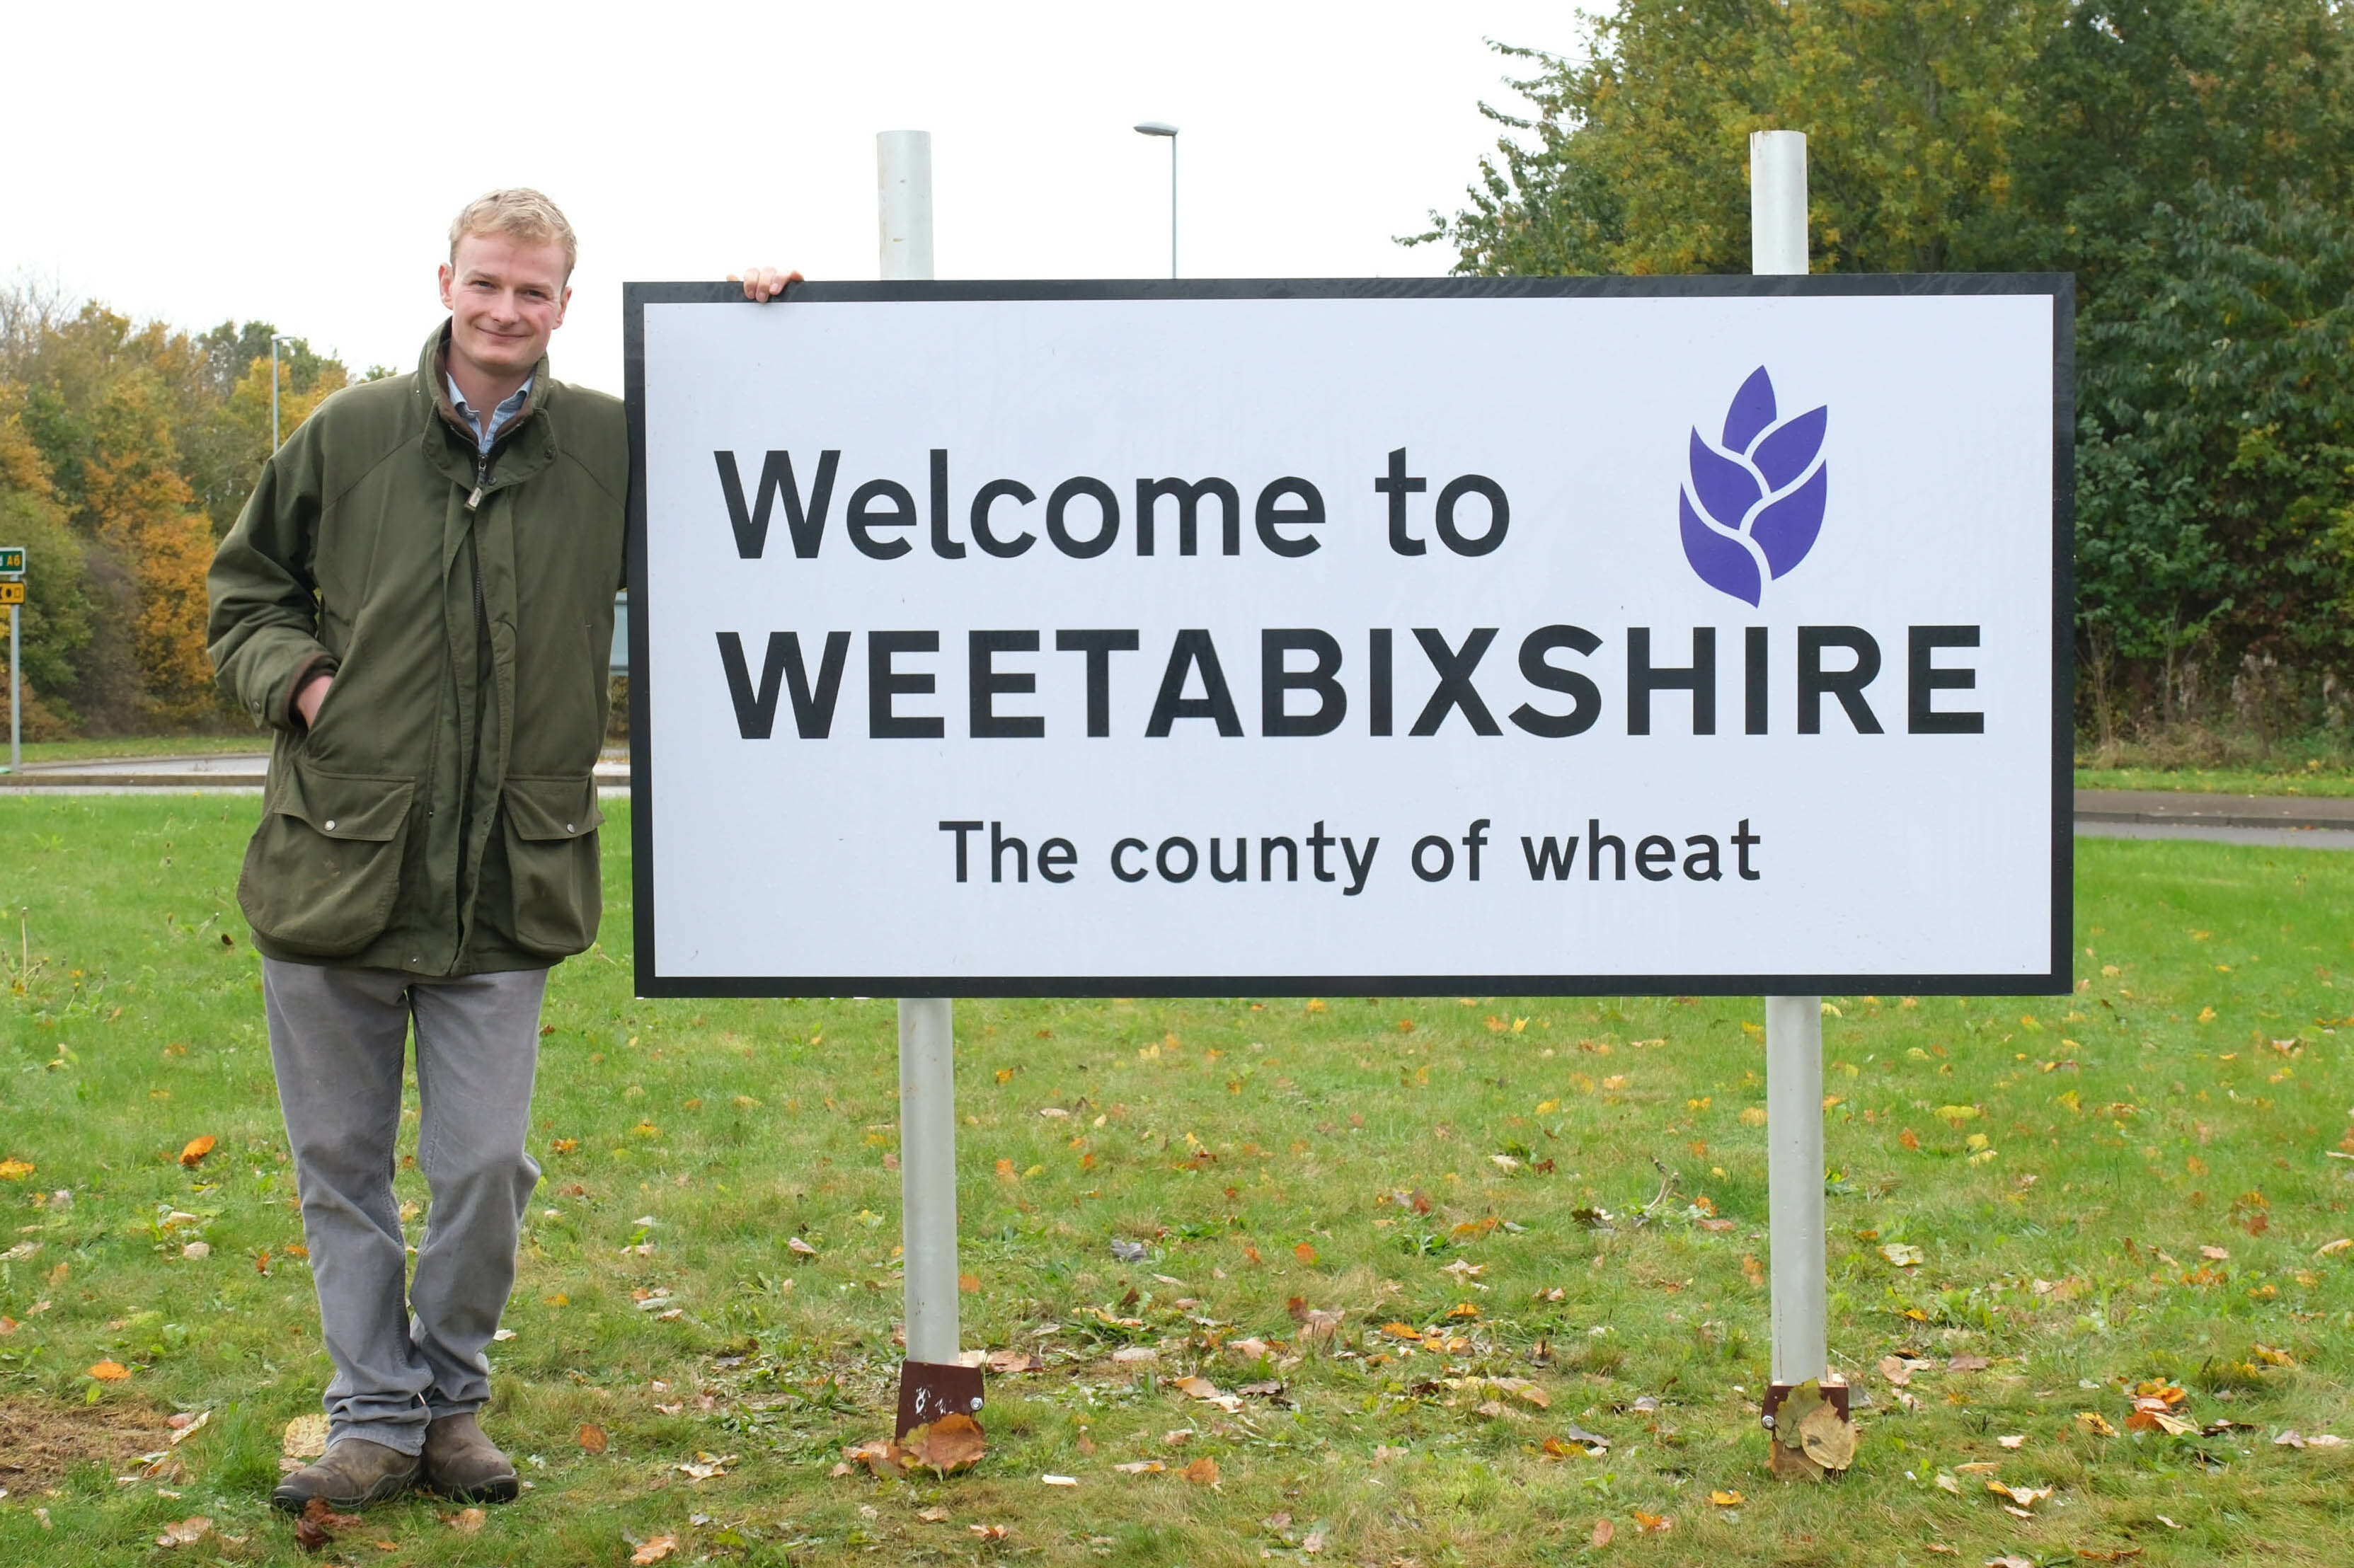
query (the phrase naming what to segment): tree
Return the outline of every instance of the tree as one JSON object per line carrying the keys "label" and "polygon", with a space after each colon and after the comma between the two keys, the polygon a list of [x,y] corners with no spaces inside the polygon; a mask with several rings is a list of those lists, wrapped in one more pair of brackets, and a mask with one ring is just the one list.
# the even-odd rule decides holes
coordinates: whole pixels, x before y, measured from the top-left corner
{"label": "tree", "polygon": [[1746,138],[1752,130],[1798,129],[1809,134],[1810,232],[1819,270],[1920,270],[1974,265],[2008,222],[2016,142],[2028,110],[2029,69],[2063,0],[1921,0],[1899,6],[1867,0],[1629,0],[1615,16],[1590,19],[1593,48],[1583,62],[1510,47],[1502,53],[1540,65],[1536,76],[1512,84],[1537,106],[1533,118],[1485,110],[1505,126],[1536,134],[1533,148],[1506,137],[1469,193],[1472,207],[1418,238],[1453,243],[1461,272],[1724,272],[1748,270]]}
{"label": "tree", "polygon": [[[204,643],[204,578],[215,544],[241,507],[270,447],[270,323],[226,323],[200,335],[133,322],[94,302],[73,307],[58,296],[21,288],[0,291],[0,525],[14,524],[33,546],[40,631],[26,658],[53,717],[102,733],[224,722],[228,711],[213,689]],[[344,366],[296,340],[280,350],[281,421],[290,431],[347,378]]]}
{"label": "tree", "polygon": [[[78,717],[62,695],[75,684],[75,661],[92,635],[82,553],[55,497],[48,469],[9,400],[11,389],[0,384],[0,542],[26,547],[29,593],[18,614],[26,705],[23,728],[28,738],[46,739],[70,733]],[[0,692],[0,713],[5,713],[5,694]]]}
{"label": "tree", "polygon": [[1745,134],[1758,129],[1800,129],[1809,136],[1809,228],[1816,271],[2067,270],[2078,280],[2081,435],[2076,479],[2081,652],[2104,720],[2115,676],[2169,715],[2181,706],[2185,669],[2203,661],[2269,660],[2317,674],[2354,673],[2354,641],[2338,630],[2354,601],[2354,532],[2345,521],[2354,421],[2338,390],[2354,277],[2345,260],[2354,207],[2354,16],[2329,0],[1627,0],[1614,16],[1589,19],[1592,48],[1584,60],[1505,48],[1535,71],[1515,85],[1534,107],[1524,116],[1485,111],[1512,132],[1483,163],[1466,207],[1414,241],[1451,244],[1464,274],[1741,271],[1748,268]]}
{"label": "tree", "polygon": [[2079,404],[2078,594],[2080,624],[2100,716],[2105,716],[2109,669],[2138,661],[2159,677],[2147,695],[2169,715],[2184,705],[2178,666],[2188,652],[2207,644],[2228,657],[2338,672],[2354,665],[2354,392],[2345,371],[2346,347],[2354,338],[2354,220],[2285,186],[2269,200],[2201,185],[2180,209],[2162,203],[2118,253],[2107,309],[2085,324]]}

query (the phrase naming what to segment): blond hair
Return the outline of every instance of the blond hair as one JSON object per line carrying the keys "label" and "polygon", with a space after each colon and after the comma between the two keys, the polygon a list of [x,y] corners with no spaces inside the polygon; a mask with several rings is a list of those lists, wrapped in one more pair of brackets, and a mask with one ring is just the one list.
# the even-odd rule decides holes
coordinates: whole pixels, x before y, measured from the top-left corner
{"label": "blond hair", "polygon": [[577,265],[577,237],[567,219],[546,196],[527,186],[493,190],[469,203],[452,222],[450,232],[451,260],[454,263],[457,245],[467,235],[502,235],[528,245],[559,241],[565,252],[567,279]]}

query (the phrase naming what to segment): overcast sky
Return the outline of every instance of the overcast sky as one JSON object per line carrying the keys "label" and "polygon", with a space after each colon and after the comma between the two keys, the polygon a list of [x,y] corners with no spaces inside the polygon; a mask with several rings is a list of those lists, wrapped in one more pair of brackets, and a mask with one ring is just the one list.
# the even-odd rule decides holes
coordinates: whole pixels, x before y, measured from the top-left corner
{"label": "overcast sky", "polygon": [[553,348],[557,376],[620,391],[620,283],[719,276],[755,260],[842,280],[876,277],[875,132],[901,127],[934,132],[938,275],[946,279],[1165,276],[1168,255],[1169,144],[1131,132],[1140,119],[1180,125],[1181,267],[1187,276],[1387,276],[1444,272],[1449,253],[1391,243],[1455,207],[1498,132],[1477,103],[1517,104],[1487,38],[1569,52],[1583,42],[1575,5],[1523,0],[1206,0],[1161,6],[1096,4],[606,5],[425,8],[241,3],[13,6],[0,34],[9,66],[0,117],[13,155],[0,206],[0,280],[34,281],[181,326],[265,318],[351,363],[408,368],[440,312],[432,277],[453,211],[481,189],[537,185],[566,208],[583,241],[571,313]]}

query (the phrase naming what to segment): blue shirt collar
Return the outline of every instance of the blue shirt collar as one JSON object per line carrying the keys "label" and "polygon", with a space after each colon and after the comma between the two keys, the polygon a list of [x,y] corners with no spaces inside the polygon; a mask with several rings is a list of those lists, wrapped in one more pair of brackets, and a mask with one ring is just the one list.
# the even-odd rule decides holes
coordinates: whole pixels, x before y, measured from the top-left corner
{"label": "blue shirt collar", "polygon": [[453,407],[475,435],[479,452],[487,454],[503,427],[522,411],[536,376],[528,377],[515,392],[500,402],[491,413],[487,422],[468,404],[453,376],[445,373],[447,387]]}

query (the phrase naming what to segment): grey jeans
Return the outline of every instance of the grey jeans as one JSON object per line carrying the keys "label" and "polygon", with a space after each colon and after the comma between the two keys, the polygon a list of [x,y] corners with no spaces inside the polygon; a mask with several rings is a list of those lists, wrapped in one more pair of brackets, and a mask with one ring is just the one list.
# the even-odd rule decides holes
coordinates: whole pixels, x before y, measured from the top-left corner
{"label": "grey jeans", "polygon": [[[284,1120],[292,1145],[323,1337],[336,1372],[324,1396],[332,1440],[348,1434],[415,1454],[432,1418],[476,1410],[489,1395],[485,1356],[513,1285],[520,1222],[541,1170],[525,1150],[546,969],[517,970],[428,981],[395,970],[311,965],[263,959],[263,978],[270,1040]],[[402,1107],[405,1045],[413,1021],[419,1097],[419,1162],[430,1190],[430,1212],[411,1281],[393,1178]]]}

